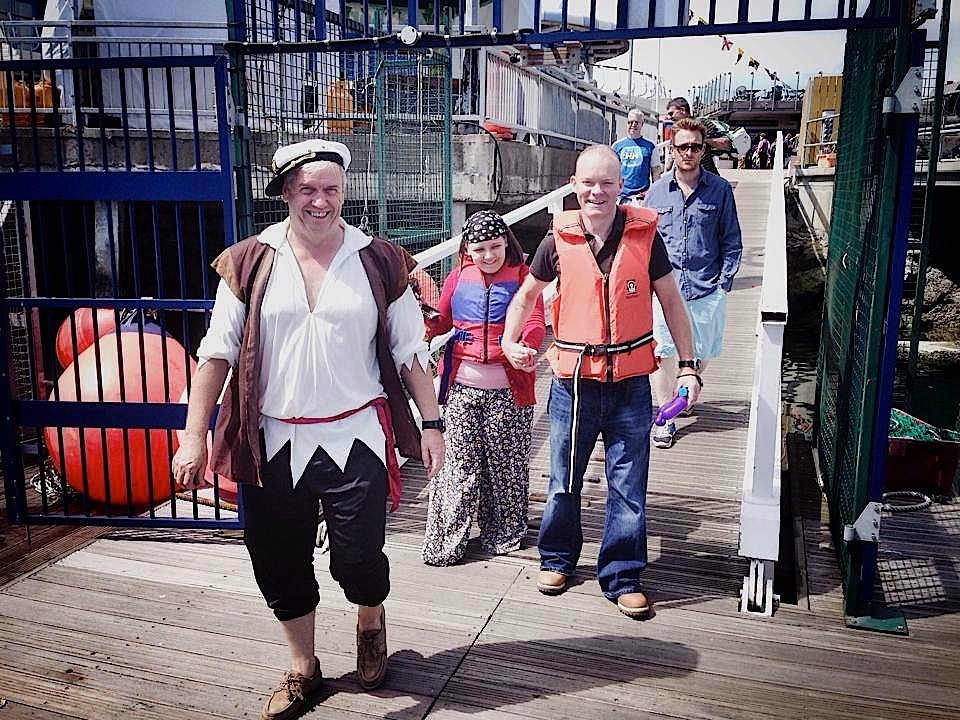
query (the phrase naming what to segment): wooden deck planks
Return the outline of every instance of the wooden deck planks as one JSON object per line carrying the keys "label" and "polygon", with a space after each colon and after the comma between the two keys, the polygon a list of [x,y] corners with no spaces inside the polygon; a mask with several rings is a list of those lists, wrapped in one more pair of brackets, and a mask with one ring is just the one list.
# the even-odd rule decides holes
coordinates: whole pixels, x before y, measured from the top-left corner
{"label": "wooden deck planks", "polygon": [[[451,720],[600,720],[628,718],[799,720],[846,717],[906,720],[954,718],[960,705],[958,517],[954,509],[932,508],[928,515],[885,519],[881,563],[885,592],[896,592],[909,604],[910,638],[847,631],[840,621],[841,597],[834,553],[820,520],[802,519],[808,606],[782,606],[772,620],[738,615],[735,600],[747,563],[737,555],[739,506],[766,205],[762,174],[740,173],[736,189],[746,248],[744,265],[731,298],[725,352],[707,371],[704,402],[693,418],[681,420],[677,445],[669,451],[652,451],[648,506],[650,564],[644,577],[657,610],[648,623],[626,620],[600,593],[593,576],[603,520],[602,443],[593,451],[583,509],[585,544],[577,579],[565,594],[551,599],[536,592],[536,533],[542,513],[548,466],[548,430],[542,401],[536,410],[528,546],[504,558],[484,558],[473,545],[464,563],[451,568],[427,568],[418,559],[426,506],[426,482],[420,465],[405,465],[404,506],[387,521],[392,590],[387,603],[390,673],[383,689],[363,694],[355,682],[355,612],[328,574],[326,554],[315,554],[323,598],[318,610],[317,646],[328,685],[306,717],[320,720],[373,718]],[[30,566],[31,572],[0,589],[0,696],[7,698],[0,720],[56,720],[118,718],[251,718],[287,663],[281,632],[256,590],[244,547],[235,535],[198,534],[121,531],[56,561]],[[938,524],[935,545],[921,535],[931,521]],[[548,376],[540,371],[539,398],[545,401]]]}

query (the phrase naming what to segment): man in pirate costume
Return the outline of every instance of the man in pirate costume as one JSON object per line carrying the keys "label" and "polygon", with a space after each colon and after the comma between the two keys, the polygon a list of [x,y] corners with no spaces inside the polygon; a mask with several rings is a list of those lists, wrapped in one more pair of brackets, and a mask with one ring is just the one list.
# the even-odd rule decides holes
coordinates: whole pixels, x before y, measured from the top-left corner
{"label": "man in pirate costume", "polygon": [[648,375],[657,368],[653,342],[652,295],[656,292],[683,361],[675,387],[686,387],[692,402],[697,398],[701,386],[694,367],[691,330],[663,243],[656,230],[656,212],[616,202],[622,183],[618,157],[609,146],[594,145],[581,152],[571,181],[581,209],[560,214],[534,256],[529,274],[508,309],[502,349],[515,367],[526,368],[536,352],[516,342],[524,323],[546,285],[557,278],[557,292],[550,311],[556,339],[547,352],[554,374],[548,404],[551,438],[551,461],[548,495],[538,541],[541,563],[537,589],[550,596],[562,592],[576,569],[583,543],[580,513],[583,476],[595,442],[601,434],[605,445],[605,468],[608,490],[604,531],[597,562],[597,576],[602,592],[628,617],[641,618],[649,614],[650,606],[639,579],[647,563],[645,507],[652,407]]}
{"label": "man in pirate costume", "polygon": [[[389,564],[384,553],[386,502],[395,510],[401,493],[394,444],[405,457],[421,457],[430,477],[443,465],[444,445],[419,304],[407,284],[411,258],[401,248],[364,234],[340,218],[350,152],[344,144],[316,139],[278,148],[273,159],[274,176],[266,188],[266,195],[283,197],[290,217],[225,250],[212,264],[221,277],[208,331],[198,350],[199,363],[190,394],[185,436],[173,461],[174,478],[181,488],[199,487],[207,464],[206,437],[210,414],[232,367],[216,423],[209,467],[235,480],[242,489],[246,542],[258,586],[280,623],[291,655],[291,668],[268,699],[260,718],[269,720],[297,717],[308,707],[309,696],[320,688],[323,676],[315,652],[315,610],[320,598],[312,560],[320,506],[329,528],[330,573],[357,609],[358,681],[365,691],[381,685],[386,671],[386,630],[383,603],[389,592]],[[421,437],[403,392],[405,385],[424,419]]]}

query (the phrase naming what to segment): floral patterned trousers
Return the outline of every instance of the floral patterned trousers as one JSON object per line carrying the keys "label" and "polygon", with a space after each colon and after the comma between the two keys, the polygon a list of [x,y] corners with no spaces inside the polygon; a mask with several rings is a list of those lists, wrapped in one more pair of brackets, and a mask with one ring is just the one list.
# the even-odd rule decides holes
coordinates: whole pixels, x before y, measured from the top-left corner
{"label": "floral patterned trousers", "polygon": [[445,413],[446,429],[445,435],[446,457],[443,470],[432,480],[422,557],[425,563],[432,565],[448,565],[458,562],[465,555],[473,514],[477,516],[482,551],[492,554],[503,554],[518,549],[527,530],[528,516],[529,462],[533,414],[533,406],[516,407],[510,388],[478,389],[454,383],[449,392]]}

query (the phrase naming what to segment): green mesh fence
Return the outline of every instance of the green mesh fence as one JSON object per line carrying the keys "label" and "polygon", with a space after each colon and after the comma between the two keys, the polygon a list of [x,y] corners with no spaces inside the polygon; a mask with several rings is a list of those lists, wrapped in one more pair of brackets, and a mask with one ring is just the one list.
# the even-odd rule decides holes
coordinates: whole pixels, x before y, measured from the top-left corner
{"label": "green mesh fence", "polygon": [[881,102],[892,82],[896,32],[890,28],[848,31],[844,68],[855,68],[857,74],[844,83],[841,104],[843,123],[838,142],[838,161],[831,224],[819,366],[817,431],[820,467],[830,508],[832,533],[842,574],[847,614],[855,614],[860,567],[855,544],[842,541],[843,525],[854,523],[866,502],[870,458],[873,446],[874,417],[889,264],[892,215],[883,205],[896,191],[894,184],[884,187],[884,140]]}
{"label": "green mesh fence", "polygon": [[450,74],[449,57],[428,52],[384,59],[378,66],[376,77],[377,118],[375,139],[378,193],[376,230],[379,234],[405,246],[412,254],[450,238],[452,185],[450,158],[451,137]]}
{"label": "green mesh fence", "polygon": [[[245,56],[243,48],[235,49],[235,62],[242,65],[244,112],[249,163],[237,161],[240,198],[249,190],[249,209],[245,210],[254,231],[286,218],[286,206],[281,200],[266,197],[263,190],[271,177],[271,158],[278,146],[316,137],[342,142],[351,149],[352,161],[347,177],[343,218],[366,232],[390,238],[414,253],[450,237],[452,205],[451,137],[451,78],[449,53],[443,50],[292,52]],[[246,34],[232,39],[253,42],[311,41],[318,36],[318,23],[322,23],[327,38],[339,39],[340,31],[336,16],[308,2],[277,6],[267,0],[249,0],[234,5],[235,12],[244,16]],[[347,30],[361,31],[355,22]]]}

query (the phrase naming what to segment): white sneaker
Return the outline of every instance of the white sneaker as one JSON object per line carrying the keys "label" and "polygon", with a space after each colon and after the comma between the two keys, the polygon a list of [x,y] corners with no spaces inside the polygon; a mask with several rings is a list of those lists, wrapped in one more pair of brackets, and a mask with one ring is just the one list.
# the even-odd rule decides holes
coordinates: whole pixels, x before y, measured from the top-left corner
{"label": "white sneaker", "polygon": [[659,427],[655,425],[652,434],[652,440],[654,447],[662,449],[667,449],[671,448],[674,442],[674,436],[676,432],[676,428],[675,423],[671,422]]}

